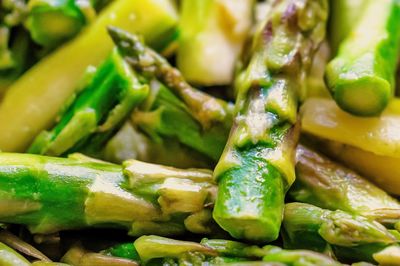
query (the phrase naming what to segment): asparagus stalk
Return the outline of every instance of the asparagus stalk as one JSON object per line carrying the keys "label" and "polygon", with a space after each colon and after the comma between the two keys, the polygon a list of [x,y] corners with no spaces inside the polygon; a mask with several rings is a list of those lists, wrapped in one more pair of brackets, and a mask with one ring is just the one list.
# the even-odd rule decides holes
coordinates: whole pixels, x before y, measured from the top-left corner
{"label": "asparagus stalk", "polygon": [[340,44],[349,34],[353,29],[356,24],[362,15],[365,8],[371,0],[336,0],[330,2],[330,11],[329,36],[331,49],[333,55],[336,55],[338,49]]}
{"label": "asparagus stalk", "polygon": [[385,192],[349,169],[342,166],[317,153],[303,145],[299,145],[297,149],[296,180],[289,193],[291,197],[298,201],[308,203],[323,208],[333,210],[341,210],[356,215],[364,216],[389,226],[393,228],[394,224],[400,220],[400,203]]}
{"label": "asparagus stalk", "polygon": [[[130,250],[133,256],[129,258],[138,261],[143,265],[208,265],[212,266],[217,265],[254,265],[277,266],[288,265],[309,266],[313,265],[340,266],[341,264],[322,254],[310,251],[302,250],[284,250],[275,246],[267,246],[263,247],[253,246],[234,241],[218,239],[204,239],[199,243],[194,242],[182,241],[155,236],[142,236],[133,243],[129,243],[120,245],[116,248],[112,248],[104,252],[105,254],[120,257],[126,255],[126,250]],[[124,251],[119,253],[121,246],[124,246]],[[109,250],[113,250],[112,254]]]}
{"label": "asparagus stalk", "polygon": [[252,22],[252,10],[255,1],[251,0],[220,1],[216,0],[185,0],[181,2],[180,15],[180,31],[179,46],[177,56],[177,65],[186,79],[192,83],[209,86],[212,85],[223,85],[230,84],[233,80],[234,68],[250,29]]}
{"label": "asparagus stalk", "polygon": [[67,158],[46,157],[37,155],[2,153],[0,157],[0,181],[1,209],[0,222],[23,224],[33,233],[50,233],[68,229],[76,229],[86,227],[110,227],[123,228],[129,230],[129,234],[134,236],[152,233],[163,235],[176,235],[189,231],[195,233],[211,233],[214,229],[211,219],[211,208],[216,187],[212,182],[211,171],[194,169],[181,170],[163,166],[154,165],[132,160],[124,162],[123,166],[116,165],[78,156]]}
{"label": "asparagus stalk", "polygon": [[66,107],[57,124],[49,131],[44,131],[36,137],[28,152],[38,154],[44,154],[54,156],[58,156],[77,151],[85,150],[92,154],[97,153],[122,125],[124,121],[136,105],[140,104],[147,96],[149,89],[147,85],[143,84],[119,55],[115,49],[108,59],[97,69],[89,69],[87,85],[78,94],[70,105]]}
{"label": "asparagus stalk", "polygon": [[109,33],[124,58],[137,72],[150,80],[157,79],[175,94],[186,106],[191,115],[202,125],[204,129],[209,129],[216,124],[229,127],[231,123],[230,117],[231,111],[230,105],[225,102],[193,88],[185,80],[180,72],[169,64],[167,60],[148,47],[146,47],[140,38],[136,35],[131,34],[114,27],[108,27]]}
{"label": "asparagus stalk", "polygon": [[165,0],[156,1],[150,0],[135,1],[127,0],[118,0],[109,5],[98,17],[93,23],[76,38],[44,59],[33,67],[11,86],[0,107],[0,150],[5,151],[24,151],[38,133],[53,123],[55,117],[61,108],[74,92],[83,73],[89,65],[97,66],[107,57],[112,49],[112,42],[109,38],[105,29],[109,25],[117,26],[132,32],[137,32],[143,34],[148,42],[162,49],[170,39],[177,21],[175,12],[172,8],[169,1]]}
{"label": "asparagus stalk", "polygon": [[0,242],[0,265],[5,266],[17,266],[15,265],[22,266],[31,266],[31,263],[21,255],[6,245]]}
{"label": "asparagus stalk", "polygon": [[238,114],[234,122],[226,148],[214,172],[214,176],[219,188],[213,215],[218,224],[236,238],[262,242],[275,240],[278,236],[283,214],[285,193],[295,179],[294,170],[294,152],[298,137],[297,116],[297,95],[302,94],[299,87],[312,60],[313,55],[324,36],[324,30],[327,17],[327,1],[294,1],[288,0],[275,3],[263,28],[255,38],[254,52],[248,67],[239,84],[237,103]]}
{"label": "asparagus stalk", "polygon": [[350,113],[361,116],[373,116],[381,113],[387,105],[393,95],[395,86],[395,74],[398,57],[400,53],[400,28],[397,23],[400,19],[400,3],[396,0],[384,0],[380,1],[368,1],[367,5],[356,26],[341,44],[337,55],[328,65],[326,71],[326,82],[337,104],[344,110]]}
{"label": "asparagus stalk", "polygon": [[354,261],[364,261],[375,262],[373,255],[390,246],[396,246],[399,239],[378,222],[370,220],[362,216],[354,215],[339,210],[333,211],[319,208],[312,205],[301,203],[290,203],[286,205],[283,224],[284,230],[284,246],[290,248],[305,248],[321,252],[325,251],[327,247],[331,247],[335,255],[340,259]]}
{"label": "asparagus stalk", "polygon": [[29,12],[26,23],[28,29],[29,29],[32,39],[37,43],[45,47],[53,48],[76,35],[84,26],[88,21],[84,14],[79,6],[78,1],[74,0],[29,0],[28,4]]}

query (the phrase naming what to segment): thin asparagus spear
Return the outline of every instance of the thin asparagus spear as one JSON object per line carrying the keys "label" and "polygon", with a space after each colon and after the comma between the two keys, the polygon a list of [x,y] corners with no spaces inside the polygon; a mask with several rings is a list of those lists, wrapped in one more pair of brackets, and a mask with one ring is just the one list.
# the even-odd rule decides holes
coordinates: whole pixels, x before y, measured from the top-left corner
{"label": "thin asparagus spear", "polygon": [[361,215],[376,220],[393,228],[394,224],[400,220],[400,203],[395,199],[382,190],[349,169],[342,166],[317,153],[303,145],[299,145],[297,149],[296,181],[289,192],[290,196],[297,201],[308,203],[323,208],[334,210],[342,210],[357,215]]}
{"label": "thin asparagus spear", "polygon": [[300,85],[311,62],[313,54],[324,37],[324,30],[327,17],[327,1],[294,1],[288,0],[275,2],[263,29],[256,35],[253,55],[244,75],[242,75],[239,84],[237,103],[238,114],[234,122],[226,148],[214,172],[214,176],[219,185],[219,189],[213,215],[217,223],[235,238],[263,242],[275,240],[278,236],[283,214],[285,192],[294,181],[294,152],[298,137],[297,116],[297,95],[302,95]]}
{"label": "thin asparagus spear", "polygon": [[383,111],[394,94],[395,82],[395,73],[400,51],[400,26],[397,24],[400,19],[400,2],[397,0],[382,0],[380,1],[368,1],[364,11],[355,27],[341,44],[337,55],[328,65],[326,69],[326,82],[337,104],[344,110],[350,113],[361,116],[374,116],[379,114]]}
{"label": "thin asparagus spear", "polygon": [[54,156],[58,156],[77,151],[85,151],[95,155],[115,133],[119,129],[134,107],[141,103],[148,95],[149,89],[147,85],[140,81],[120,56],[115,49],[108,59],[97,69],[90,69],[90,79],[84,87],[78,94],[73,101],[64,111],[60,116],[58,123],[50,131],[44,131],[38,135],[31,146],[28,150],[29,153],[42,154]]}
{"label": "thin asparagus spear", "polygon": [[156,78],[175,94],[179,99],[183,101],[194,118],[202,125],[205,130],[216,124],[221,124],[230,126],[231,122],[229,118],[231,113],[230,106],[225,102],[193,88],[185,80],[180,72],[169,64],[167,60],[148,47],[145,46],[139,36],[131,34],[127,32],[114,27],[109,27],[108,30],[111,37],[126,61],[140,74],[151,80]]}
{"label": "thin asparagus spear", "polygon": [[211,220],[211,207],[214,200],[215,186],[212,182],[210,171],[194,169],[183,170],[162,166],[154,165],[132,160],[124,162],[123,166],[99,162],[75,156],[71,158],[57,158],[26,154],[0,153],[0,221],[5,222],[25,225],[34,233],[50,233],[68,229],[77,229],[85,227],[112,227],[128,229],[130,235],[141,235],[149,233],[154,233],[162,235],[174,235],[181,234],[187,231],[205,234],[212,233],[215,229]]}
{"label": "thin asparagus spear", "polygon": [[255,1],[251,0],[183,0],[180,9],[180,28],[179,47],[177,53],[177,65],[183,75],[189,82],[201,85],[224,85],[229,84],[233,81],[233,77],[235,64],[241,52],[251,27],[252,21],[252,12]]}
{"label": "thin asparagus spear", "polygon": [[396,246],[399,241],[397,235],[392,233],[379,223],[368,219],[362,216],[354,215],[338,210],[334,211],[319,208],[312,205],[301,203],[288,203],[285,208],[285,212],[283,224],[284,232],[284,246],[290,248],[304,248],[322,252],[328,247],[331,247],[336,257],[340,259],[355,261],[365,261],[374,262],[373,255],[387,247],[392,246]]}
{"label": "thin asparagus spear", "polygon": [[174,34],[177,21],[176,14],[169,1],[165,0],[154,1],[150,0],[133,1],[129,0],[117,0],[110,4],[98,17],[93,23],[76,38],[42,60],[27,72],[10,87],[0,107],[0,150],[5,151],[24,151],[38,133],[51,125],[61,108],[74,92],[84,72],[89,65],[97,66],[108,56],[112,49],[113,45],[105,29],[109,25],[117,26],[133,32],[137,32],[143,34],[148,42],[161,49],[169,43],[171,34]]}

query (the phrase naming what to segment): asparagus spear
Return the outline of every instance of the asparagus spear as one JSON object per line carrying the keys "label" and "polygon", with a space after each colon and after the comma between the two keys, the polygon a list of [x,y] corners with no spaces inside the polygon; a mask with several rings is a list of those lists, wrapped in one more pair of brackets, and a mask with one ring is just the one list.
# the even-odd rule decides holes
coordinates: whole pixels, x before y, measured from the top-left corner
{"label": "asparagus spear", "polygon": [[130,235],[142,235],[148,233],[156,233],[162,235],[176,235],[189,231],[195,233],[211,233],[214,229],[211,219],[211,207],[216,189],[211,178],[211,172],[204,170],[192,169],[182,170],[134,161],[127,161],[121,166],[77,156],[69,158],[58,158],[27,154],[1,153],[0,158],[0,211],[0,221],[5,222],[25,225],[34,233],[52,233],[60,230],[75,229],[92,226],[97,227],[114,227],[128,229]]}
{"label": "asparagus spear", "polygon": [[147,85],[143,84],[119,55],[115,49],[108,59],[97,69],[89,69],[87,85],[78,94],[71,104],[67,107],[61,115],[57,124],[49,131],[44,131],[36,137],[28,152],[38,154],[43,154],[55,156],[59,156],[73,152],[85,150],[92,154],[97,153],[105,144],[108,140],[119,129],[134,107],[141,103],[147,97],[149,89]]}
{"label": "asparagus spear", "polygon": [[[125,250],[129,249],[134,255],[130,258],[141,262],[142,265],[208,265],[212,266],[217,265],[259,265],[270,266],[295,265],[299,266],[324,265],[340,266],[341,264],[322,254],[310,251],[302,250],[284,250],[275,246],[267,246],[263,247],[253,246],[234,241],[218,239],[204,239],[199,243],[194,242],[182,241],[155,236],[142,236],[133,243],[123,244]],[[126,255],[126,252],[119,252],[112,248],[113,252],[105,251],[105,254],[120,257]],[[116,249],[121,251],[121,245]]]}
{"label": "asparagus spear", "polygon": [[396,246],[398,241],[397,235],[390,232],[383,226],[377,222],[368,219],[362,216],[354,215],[338,210],[334,211],[319,208],[312,205],[301,203],[290,203],[286,205],[283,224],[284,230],[284,246],[290,248],[305,248],[321,252],[325,251],[327,247],[331,247],[336,257],[343,260],[375,262],[373,258],[374,254],[381,251],[385,248],[391,246]]}
{"label": "asparagus spear", "polygon": [[400,3],[396,0],[384,0],[380,1],[368,1],[367,5],[358,23],[345,40],[341,44],[337,55],[328,65],[326,71],[326,82],[337,104],[344,110],[350,113],[361,116],[373,116],[381,113],[387,105],[389,101],[393,96],[395,84],[395,73],[398,57],[400,53],[400,28],[397,23],[400,19]]}
{"label": "asparagus spear", "polygon": [[15,265],[22,266],[31,266],[31,263],[21,255],[17,253],[17,252],[6,245],[0,242],[0,265],[5,266],[17,266]]}
{"label": "asparagus spear", "polygon": [[76,35],[88,21],[76,0],[29,0],[28,4],[29,12],[26,23],[28,29],[29,29],[32,39],[37,43],[45,47],[53,48]]}
{"label": "asparagus spear", "polygon": [[351,213],[355,215],[361,215],[388,225],[393,228],[394,224],[400,220],[400,203],[385,192],[349,169],[342,166],[317,153],[303,145],[299,145],[297,149],[296,181],[289,193],[291,197],[298,201],[315,205],[319,207],[334,210],[340,210]]}
{"label": "asparagus spear", "polygon": [[94,22],[76,38],[44,59],[32,68],[10,87],[0,107],[0,149],[4,151],[24,151],[38,133],[50,125],[61,108],[74,92],[80,79],[86,68],[90,65],[96,66],[106,58],[112,49],[112,43],[107,34],[105,27],[109,25],[119,26],[129,31],[143,33],[148,42],[160,48],[167,45],[164,41],[169,42],[171,34],[175,34],[174,28],[177,22],[175,11],[167,0],[154,1],[150,0],[135,1],[127,0],[116,0],[105,9]]}
{"label": "asparagus spear", "polygon": [[193,88],[187,83],[180,72],[169,64],[167,60],[145,45],[139,37],[114,27],[109,27],[108,30],[111,37],[126,61],[140,74],[151,80],[156,78],[175,94],[186,106],[191,115],[202,125],[204,129],[209,129],[216,124],[223,126],[230,126],[231,122],[229,118],[231,113],[231,106],[225,102]]}
{"label": "asparagus spear", "polygon": [[275,240],[278,236],[283,212],[285,192],[294,181],[294,152],[298,136],[298,127],[295,126],[297,117],[297,95],[302,94],[299,87],[310,64],[312,56],[323,38],[327,12],[327,1],[294,1],[288,0],[275,3],[263,28],[255,38],[254,52],[248,67],[239,84],[237,103],[238,114],[235,119],[226,148],[214,172],[214,176],[219,185],[219,189],[213,215],[218,224],[236,238],[262,242]]}
{"label": "asparagus spear", "polygon": [[225,0],[221,1],[217,0],[185,0],[181,2],[180,15],[180,29],[179,46],[177,56],[177,66],[188,81],[192,83],[203,85],[225,85],[232,82],[233,78],[235,63],[240,54],[252,23],[252,9],[255,1],[251,0]]}

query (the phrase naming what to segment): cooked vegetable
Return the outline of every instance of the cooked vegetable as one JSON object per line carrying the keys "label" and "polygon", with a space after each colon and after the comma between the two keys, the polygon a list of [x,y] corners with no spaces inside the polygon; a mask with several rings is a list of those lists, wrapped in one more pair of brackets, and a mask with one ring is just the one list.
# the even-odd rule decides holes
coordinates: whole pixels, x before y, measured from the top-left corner
{"label": "cooked vegetable", "polygon": [[15,265],[22,266],[30,266],[31,264],[29,261],[19,254],[17,252],[6,245],[0,242],[0,265],[5,266],[17,266]]}
{"label": "cooked vegetable", "polygon": [[[352,146],[324,139],[317,140],[317,144],[321,151],[361,174],[380,187],[389,193],[393,194],[400,195],[400,179],[398,178],[400,175],[400,158],[391,157],[378,155]],[[314,138],[315,141],[318,138]]]}
{"label": "cooked vegetable", "polygon": [[83,27],[87,22],[84,14],[79,6],[78,1],[74,0],[29,0],[28,4],[29,12],[26,24],[34,41],[39,44],[46,47],[54,47],[66,40],[67,40],[76,35]]}
{"label": "cooked vegetable", "polygon": [[320,208],[304,203],[290,203],[286,205],[283,223],[284,231],[284,241],[285,247],[292,248],[304,248],[322,252],[328,250],[332,250],[336,257],[343,260],[375,262],[373,258],[374,254],[380,252],[386,248],[392,246],[397,246],[398,238],[398,234],[393,234],[378,222],[372,221],[362,216],[354,215],[349,214],[340,210],[332,211]]}
{"label": "cooked vegetable", "polygon": [[[214,160],[218,159],[226,142],[228,132],[231,125],[232,110],[232,106],[225,102],[193,88],[185,81],[179,71],[171,66],[167,61],[142,43],[137,36],[128,34],[128,33],[115,28],[109,28],[110,33],[127,62],[140,74],[151,80],[151,91],[150,96],[142,108],[132,114],[132,121],[156,141],[163,137],[176,138],[182,143],[204,154]],[[156,77],[162,84],[153,80]]]}
{"label": "cooked vegetable", "polygon": [[134,160],[124,162],[123,167],[75,155],[71,158],[56,158],[25,154],[0,153],[0,211],[0,221],[25,225],[34,233],[50,233],[68,229],[77,229],[90,226],[101,227],[109,226],[128,229],[130,235],[140,235],[148,233],[156,233],[162,235],[174,235],[181,234],[188,230],[195,233],[211,233],[213,229],[211,219],[211,215],[208,203],[212,202],[215,189],[209,171],[192,169],[182,170],[139,162]]}
{"label": "cooked vegetable", "polygon": [[294,152],[298,136],[298,130],[296,126],[297,114],[297,95],[301,95],[301,84],[313,55],[324,36],[324,30],[327,17],[327,1],[293,1],[276,1],[262,30],[256,35],[253,55],[245,72],[241,77],[236,105],[238,113],[235,119],[226,148],[214,172],[215,179],[218,183],[219,189],[213,215],[217,223],[235,238],[263,242],[275,240],[278,236],[283,213],[285,192],[294,181]]}
{"label": "cooked vegetable", "polygon": [[86,68],[90,65],[96,66],[108,56],[112,48],[112,42],[105,29],[109,25],[117,26],[132,32],[138,32],[144,35],[148,42],[161,48],[167,44],[163,40],[170,41],[169,33],[173,34],[173,30],[177,22],[176,15],[168,0],[161,0],[157,1],[151,0],[134,1],[128,0],[117,0],[108,6],[93,23],[76,38],[41,61],[32,68],[10,87],[0,107],[0,149],[4,151],[24,151],[38,133],[51,125],[61,108],[74,92]]}
{"label": "cooked vegetable", "polygon": [[338,108],[334,101],[327,99],[321,99],[313,98],[307,100],[302,107],[302,117],[301,122],[303,131],[319,137],[336,141],[341,143],[348,144],[379,155],[394,157],[400,157],[400,100],[394,100],[380,117],[367,118],[363,118],[350,115]]}
{"label": "cooked vegetable", "polygon": [[306,146],[300,145],[297,149],[296,181],[289,193],[294,200],[311,204],[323,208],[334,210],[340,210],[357,215],[361,215],[388,225],[393,228],[394,224],[400,221],[400,203],[385,192],[363,178],[354,172],[336,163],[308,148]]}
{"label": "cooked vegetable", "polygon": [[337,104],[344,110],[350,113],[361,116],[372,116],[380,114],[388,104],[394,93],[396,68],[400,51],[400,29],[398,22],[400,19],[400,3],[396,0],[383,0],[379,1],[368,1],[367,5],[357,24],[341,44],[337,55],[328,65],[326,69],[326,82]]}
{"label": "cooked vegetable", "polygon": [[241,52],[250,30],[252,19],[252,9],[255,1],[251,0],[181,0],[180,23],[180,31],[179,46],[177,56],[177,65],[183,75],[189,82],[202,85],[226,85],[232,83],[235,64]]}
{"label": "cooked vegetable", "polygon": [[107,60],[96,69],[89,69],[88,78],[84,87],[73,100],[60,117],[58,122],[51,131],[45,131],[38,135],[28,151],[30,153],[43,154],[57,156],[84,150],[92,154],[98,153],[106,143],[116,132],[122,125],[124,121],[129,115],[133,108],[142,102],[148,94],[149,90],[148,86],[140,82],[138,78],[115,50]]}

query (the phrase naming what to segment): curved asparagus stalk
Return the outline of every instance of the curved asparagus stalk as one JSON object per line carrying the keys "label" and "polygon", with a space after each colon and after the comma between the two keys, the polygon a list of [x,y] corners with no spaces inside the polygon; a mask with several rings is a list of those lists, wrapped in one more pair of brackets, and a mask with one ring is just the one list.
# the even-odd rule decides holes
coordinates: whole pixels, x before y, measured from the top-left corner
{"label": "curved asparagus stalk", "polygon": [[108,31],[126,61],[140,74],[151,80],[155,78],[161,82],[183,101],[194,118],[206,129],[216,124],[221,124],[230,126],[231,120],[226,118],[231,114],[230,106],[225,102],[193,88],[187,83],[180,72],[169,64],[167,60],[148,47],[146,47],[140,38],[136,35],[131,34],[114,27],[109,27]]}
{"label": "curved asparagus stalk", "polygon": [[91,25],[74,39],[42,60],[15,82],[10,87],[0,107],[0,150],[5,151],[24,151],[38,133],[51,125],[62,107],[75,91],[78,82],[89,65],[97,66],[108,56],[112,49],[113,45],[105,29],[109,25],[117,26],[130,31],[143,34],[149,43],[160,48],[171,40],[170,36],[174,33],[177,20],[176,14],[169,1],[165,0],[154,1],[150,0],[135,1],[127,0],[118,0],[108,5]]}
{"label": "curved asparagus stalk", "polygon": [[162,235],[177,235],[188,231],[196,233],[211,233],[214,229],[211,219],[211,208],[216,187],[212,182],[210,171],[194,169],[183,170],[144,163],[137,161],[126,161],[122,167],[117,165],[95,161],[79,157],[67,158],[57,158],[26,154],[16,154],[0,153],[0,221],[5,222],[25,225],[34,233],[49,233],[69,229],[76,229],[86,227],[114,227],[128,229],[130,235],[141,235],[151,233],[156,233]]}
{"label": "curved asparagus stalk", "polygon": [[342,210],[357,215],[361,215],[388,225],[393,228],[394,224],[400,220],[400,203],[385,192],[349,169],[338,164],[319,154],[303,145],[298,145],[297,150],[296,181],[289,192],[290,196],[297,201],[308,203],[323,208],[334,210]]}
{"label": "curved asparagus stalk", "polygon": [[305,248],[321,252],[325,250],[327,246],[331,247],[336,257],[340,259],[355,261],[365,261],[374,262],[373,255],[387,247],[392,246],[396,246],[399,241],[396,234],[392,234],[383,226],[377,222],[368,219],[362,216],[352,215],[339,210],[333,211],[319,208],[312,205],[301,203],[290,203],[286,205],[283,224],[284,230],[284,242],[286,247],[295,248]]}
{"label": "curved asparagus stalk", "polygon": [[16,266],[14,265],[23,266],[31,266],[31,263],[21,255],[6,245],[0,242],[0,265],[5,266]]}
{"label": "curved asparagus stalk", "polygon": [[253,55],[248,66],[239,83],[237,106],[238,115],[235,119],[225,150],[214,172],[214,176],[219,185],[219,189],[213,215],[218,224],[236,238],[262,242],[275,240],[278,236],[283,214],[285,192],[294,181],[294,152],[298,137],[297,116],[297,95],[303,95],[299,87],[311,62],[312,57],[324,37],[324,30],[327,17],[327,2],[323,0],[319,1],[288,1],[276,1],[262,30],[256,35]]}
{"label": "curved asparagus stalk", "polygon": [[54,156],[58,156],[77,151],[85,151],[91,154],[97,153],[121,126],[135,106],[139,104],[147,97],[149,89],[147,85],[143,84],[119,55],[115,49],[110,57],[97,69],[89,69],[87,85],[80,91],[73,101],[64,111],[60,116],[58,123],[49,131],[44,131],[38,135],[29,149],[28,153],[42,154]]}
{"label": "curved asparagus stalk", "polygon": [[336,102],[342,109],[350,113],[361,116],[373,116],[381,113],[387,105],[390,99],[393,97],[395,85],[395,73],[400,51],[400,28],[397,23],[400,19],[400,3],[396,0],[384,0],[380,1],[368,1],[364,11],[355,27],[340,46],[338,54],[328,65],[326,71],[326,81],[328,86],[331,91]]}

